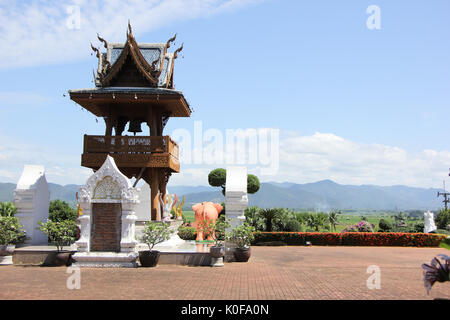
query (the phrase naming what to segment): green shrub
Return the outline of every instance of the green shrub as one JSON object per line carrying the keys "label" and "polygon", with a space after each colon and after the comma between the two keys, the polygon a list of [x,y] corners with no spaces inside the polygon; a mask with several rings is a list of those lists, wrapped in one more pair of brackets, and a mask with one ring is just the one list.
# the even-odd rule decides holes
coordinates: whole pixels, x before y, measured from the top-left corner
{"label": "green shrub", "polygon": [[74,242],[78,232],[77,226],[73,220],[69,220],[57,221],[48,220],[45,224],[41,221],[38,222],[39,228],[41,231],[47,235],[50,243],[56,246],[58,251],[61,251],[63,246],[69,246]]}
{"label": "green shrub", "polygon": [[260,182],[257,176],[250,174],[248,174],[247,179],[247,191],[249,194],[253,194],[257,192],[260,188]]}
{"label": "green shrub", "polygon": [[11,216],[0,216],[0,245],[16,244],[24,242],[26,236],[21,225],[20,226],[18,218]]}
{"label": "green shrub", "polygon": [[414,225],[413,229],[415,233],[423,233],[424,231],[424,224],[423,222],[419,222]]}
{"label": "green shrub", "polygon": [[393,228],[393,224],[389,221],[384,219],[380,219],[379,224],[379,229],[383,232],[390,232]]}
{"label": "green shrub", "polygon": [[227,239],[237,245],[238,248],[245,248],[249,246],[255,238],[253,233],[255,231],[253,227],[247,224],[243,224],[233,228],[227,235]]}
{"label": "green shrub", "polygon": [[264,230],[265,226],[264,220],[260,214],[261,209],[259,207],[255,206],[250,206],[245,209],[244,214],[247,223],[255,228],[255,230],[260,231]]}
{"label": "green shrub", "polygon": [[284,231],[291,232],[301,232],[302,230],[302,226],[298,220],[294,219],[290,219],[286,224],[284,230]]}
{"label": "green shrub", "polygon": [[197,232],[196,228],[193,227],[181,226],[178,229],[178,234],[181,239],[186,240],[195,240],[196,238]]}
{"label": "green shrub", "polygon": [[289,245],[305,245],[307,240],[313,245],[331,245],[335,246],[339,245],[356,246],[402,246],[425,247],[438,247],[442,241],[446,239],[447,235],[437,234],[411,233],[390,233],[356,232],[336,233],[314,232],[255,232],[255,238],[254,243],[261,242],[281,241]]}
{"label": "green shrub", "polygon": [[9,202],[0,202],[0,216],[5,217],[11,217],[15,215],[17,211],[17,209],[14,204],[15,203]]}
{"label": "green shrub", "polygon": [[61,222],[67,220],[75,221],[76,220],[78,215],[77,210],[71,207],[70,206],[67,202],[60,200],[52,200],[51,202],[50,200],[49,211],[49,220],[53,221],[54,222]]}
{"label": "green shrub", "polygon": [[169,240],[171,235],[174,232],[170,229],[170,225],[168,223],[147,221],[145,224],[143,231],[142,229],[142,234],[139,240],[143,243],[148,244],[150,252],[154,246],[165,241]]}
{"label": "green shrub", "polygon": [[449,225],[450,223],[450,209],[448,210],[441,210],[437,216],[436,215],[435,222],[438,229],[446,229],[447,225]]}

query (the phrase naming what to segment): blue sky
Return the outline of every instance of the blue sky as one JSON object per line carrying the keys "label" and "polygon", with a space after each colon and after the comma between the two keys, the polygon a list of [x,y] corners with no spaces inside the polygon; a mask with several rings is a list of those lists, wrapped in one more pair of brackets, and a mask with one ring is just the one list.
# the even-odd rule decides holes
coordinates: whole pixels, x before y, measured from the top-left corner
{"label": "blue sky", "polygon": [[[440,188],[450,166],[449,128],[450,90],[450,1],[331,1],[268,1],[131,1],[90,3],[86,1],[6,1],[0,5],[0,41],[3,47],[0,54],[0,115],[3,120],[0,129],[0,182],[16,182],[24,164],[44,164],[48,180],[63,184],[84,182],[90,171],[80,167],[83,134],[103,134],[105,124],[62,95],[70,89],[93,87],[91,70],[96,67],[96,58],[90,55],[89,42],[94,42],[97,32],[111,42],[125,41],[127,19],[130,18],[138,42],[164,42],[176,32],[178,46],[184,41],[183,58],[176,59],[174,81],[195,110],[191,118],[171,119],[165,129],[166,135],[179,128],[193,130],[194,121],[202,121],[203,129],[280,128],[280,171],[275,175],[261,177],[263,181],[289,181],[302,183],[328,179],[345,184],[407,185]],[[182,165],[182,173],[171,179],[174,184],[206,184],[209,165]],[[81,29],[69,30],[64,25],[67,18],[66,6],[80,5]],[[381,10],[381,30],[368,30],[366,8],[376,4]],[[128,2],[134,2],[134,9],[125,8]],[[249,167],[249,171],[258,173],[258,168]]]}

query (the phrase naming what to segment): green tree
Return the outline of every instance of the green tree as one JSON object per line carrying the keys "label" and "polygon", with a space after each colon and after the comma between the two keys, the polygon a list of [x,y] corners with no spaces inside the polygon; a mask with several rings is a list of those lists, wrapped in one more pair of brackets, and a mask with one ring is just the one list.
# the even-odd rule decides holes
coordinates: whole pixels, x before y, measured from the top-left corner
{"label": "green tree", "polygon": [[393,227],[392,223],[385,219],[380,219],[379,224],[379,229],[384,232],[388,232],[392,230],[393,228]]}
{"label": "green tree", "polygon": [[437,216],[436,215],[435,221],[438,228],[439,229],[446,229],[447,225],[450,225],[450,209],[446,210],[441,210]]}
{"label": "green tree", "polygon": [[[216,187],[221,187],[222,189],[222,194],[225,195],[226,185],[226,169],[220,168],[219,168],[212,170],[208,175],[208,181],[211,186]],[[260,186],[260,182],[257,176],[248,173],[247,178],[247,192],[250,194],[256,193],[259,190]]]}
{"label": "green tree", "polygon": [[16,214],[17,210],[17,209],[13,203],[11,202],[0,202],[0,216],[5,217],[12,217]]}
{"label": "green tree", "polygon": [[326,215],[323,213],[318,213],[316,214],[313,213],[309,214],[306,220],[306,224],[315,231],[318,232],[321,227],[323,227],[328,220],[327,215]]}
{"label": "green tree", "polygon": [[261,216],[260,213],[261,209],[259,207],[255,206],[250,206],[245,209],[244,214],[247,223],[255,228],[255,230],[260,231],[264,230],[264,220]]}
{"label": "green tree", "polygon": [[48,236],[49,242],[57,247],[57,251],[61,251],[64,246],[68,246],[72,244],[75,240],[78,231],[75,222],[72,220],[55,221],[49,220],[45,223],[38,221],[39,229]]}
{"label": "green tree", "polygon": [[328,220],[333,230],[336,231],[336,227],[339,223],[338,215],[339,213],[335,211],[331,211],[328,216]]}
{"label": "green tree", "polygon": [[75,221],[77,218],[78,213],[76,209],[70,207],[70,206],[67,202],[60,200],[52,200],[51,202],[50,200],[49,211],[49,220],[56,222],[67,220]]}
{"label": "green tree", "polygon": [[26,236],[21,225],[20,226],[18,218],[11,216],[0,216],[0,245],[16,244],[24,241]]}
{"label": "green tree", "polygon": [[266,231],[269,232],[273,231],[273,220],[279,217],[280,216],[280,212],[279,210],[275,208],[270,208],[272,209],[264,209],[260,211],[261,216],[265,219],[266,227]]}

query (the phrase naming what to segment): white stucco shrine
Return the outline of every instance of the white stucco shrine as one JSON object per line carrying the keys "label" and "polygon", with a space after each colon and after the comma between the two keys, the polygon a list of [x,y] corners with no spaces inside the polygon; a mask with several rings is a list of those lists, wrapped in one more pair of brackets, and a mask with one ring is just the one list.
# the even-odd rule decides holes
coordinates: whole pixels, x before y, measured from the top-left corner
{"label": "white stucco shrine", "polygon": [[130,180],[119,171],[112,157],[108,155],[102,166],[88,179],[86,184],[79,188],[78,201],[83,213],[78,219],[81,225],[81,233],[80,238],[76,243],[78,252],[73,255],[75,266],[96,267],[137,267],[136,260],[137,256],[136,249],[137,242],[135,238],[135,222],[137,218],[135,214],[135,208],[139,201],[138,190],[132,187]]}

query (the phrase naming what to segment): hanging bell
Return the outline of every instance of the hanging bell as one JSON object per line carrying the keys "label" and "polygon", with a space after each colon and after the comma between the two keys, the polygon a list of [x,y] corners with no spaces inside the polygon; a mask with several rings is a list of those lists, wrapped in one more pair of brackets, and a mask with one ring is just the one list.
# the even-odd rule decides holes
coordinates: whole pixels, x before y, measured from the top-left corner
{"label": "hanging bell", "polygon": [[138,120],[130,120],[128,132],[133,132],[135,136],[137,132],[142,132],[141,126],[141,122]]}

